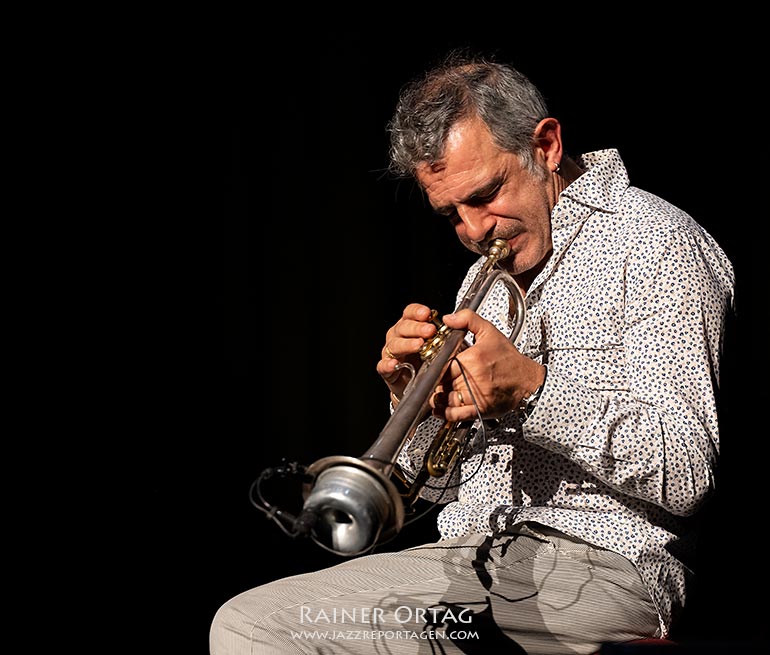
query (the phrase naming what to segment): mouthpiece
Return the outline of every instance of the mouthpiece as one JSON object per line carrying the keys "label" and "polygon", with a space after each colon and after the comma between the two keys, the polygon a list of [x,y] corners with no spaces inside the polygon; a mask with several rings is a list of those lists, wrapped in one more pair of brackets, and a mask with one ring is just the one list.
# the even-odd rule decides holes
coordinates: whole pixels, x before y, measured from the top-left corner
{"label": "mouthpiece", "polygon": [[494,257],[496,261],[503,259],[508,256],[510,252],[510,248],[505,240],[497,238],[490,241],[487,251],[487,257]]}

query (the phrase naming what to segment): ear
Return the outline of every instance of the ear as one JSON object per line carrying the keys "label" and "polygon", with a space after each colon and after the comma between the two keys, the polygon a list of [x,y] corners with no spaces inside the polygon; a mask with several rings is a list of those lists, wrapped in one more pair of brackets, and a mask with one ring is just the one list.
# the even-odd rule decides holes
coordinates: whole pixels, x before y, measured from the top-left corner
{"label": "ear", "polygon": [[563,156],[561,132],[561,127],[558,120],[552,117],[548,117],[540,121],[534,132],[535,148],[536,154],[542,155],[542,160],[549,171],[556,171],[559,167]]}

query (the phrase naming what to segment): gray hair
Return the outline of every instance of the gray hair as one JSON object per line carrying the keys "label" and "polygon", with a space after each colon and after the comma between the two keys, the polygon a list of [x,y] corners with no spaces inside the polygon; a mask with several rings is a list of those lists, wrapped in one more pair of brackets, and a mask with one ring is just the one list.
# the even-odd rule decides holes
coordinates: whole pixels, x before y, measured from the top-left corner
{"label": "gray hair", "polygon": [[519,156],[524,167],[534,174],[538,173],[533,156],[533,133],[539,122],[548,115],[546,104],[541,92],[520,72],[508,65],[497,63],[480,56],[451,53],[440,65],[405,86],[400,95],[395,112],[387,127],[390,137],[390,158],[389,171],[397,177],[413,176],[419,165],[425,163],[432,164],[441,160],[449,131],[458,121],[475,116],[480,117],[488,127],[496,144],[503,149]]}

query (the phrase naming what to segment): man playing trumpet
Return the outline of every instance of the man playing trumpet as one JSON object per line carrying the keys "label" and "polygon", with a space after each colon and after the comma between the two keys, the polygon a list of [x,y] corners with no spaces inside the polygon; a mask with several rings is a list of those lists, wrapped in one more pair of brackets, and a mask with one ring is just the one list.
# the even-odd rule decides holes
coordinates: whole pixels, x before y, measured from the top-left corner
{"label": "man playing trumpet", "polygon": [[[325,570],[274,582],[236,596],[219,610],[211,630],[211,655],[302,652],[391,653],[464,652],[596,653],[604,643],[668,635],[686,601],[689,580],[688,549],[691,522],[713,489],[720,437],[716,398],[725,320],[733,302],[733,266],[715,240],[687,214],[666,201],[631,185],[618,151],[610,149],[570,157],[564,149],[560,122],[549,114],[541,93],[517,70],[482,58],[450,59],[404,89],[390,124],[392,173],[416,179],[433,209],[447,218],[463,245],[480,255],[457,295],[462,299],[493,239],[503,239],[511,252],[498,264],[512,276],[525,299],[526,319],[512,341],[508,294],[494,288],[477,312],[467,308],[441,318],[449,328],[467,331],[468,346],[457,353],[430,398],[432,410],[401,450],[398,461],[407,478],[417,475],[435,434],[444,422],[474,422],[456,466],[422,490],[423,497],[445,504],[437,519],[441,540],[400,552],[365,555]],[[420,349],[438,330],[426,305],[410,304],[387,332],[377,370],[387,386],[394,409],[403,400],[413,368],[421,367]],[[296,637],[303,616],[315,627],[337,628]]]}

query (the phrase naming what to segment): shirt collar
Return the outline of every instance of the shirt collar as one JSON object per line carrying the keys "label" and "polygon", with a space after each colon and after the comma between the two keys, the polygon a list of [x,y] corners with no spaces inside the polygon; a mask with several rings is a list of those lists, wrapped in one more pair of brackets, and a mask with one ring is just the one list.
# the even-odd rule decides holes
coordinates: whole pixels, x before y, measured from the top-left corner
{"label": "shirt collar", "polygon": [[553,251],[543,270],[540,272],[527,292],[527,296],[532,296],[551,274],[555,266],[580,230],[583,224],[594,211],[615,212],[621,201],[623,192],[629,185],[628,175],[617,150],[609,149],[582,154],[577,160],[578,165],[585,171],[561,193],[552,212],[551,227]]}
{"label": "shirt collar", "polygon": [[583,154],[577,160],[577,164],[586,171],[569,185],[561,194],[557,206],[562,204],[562,198],[568,198],[580,204],[605,212],[615,212],[621,200],[622,195],[629,186],[629,178],[625,167],[617,149],[606,149]]}

